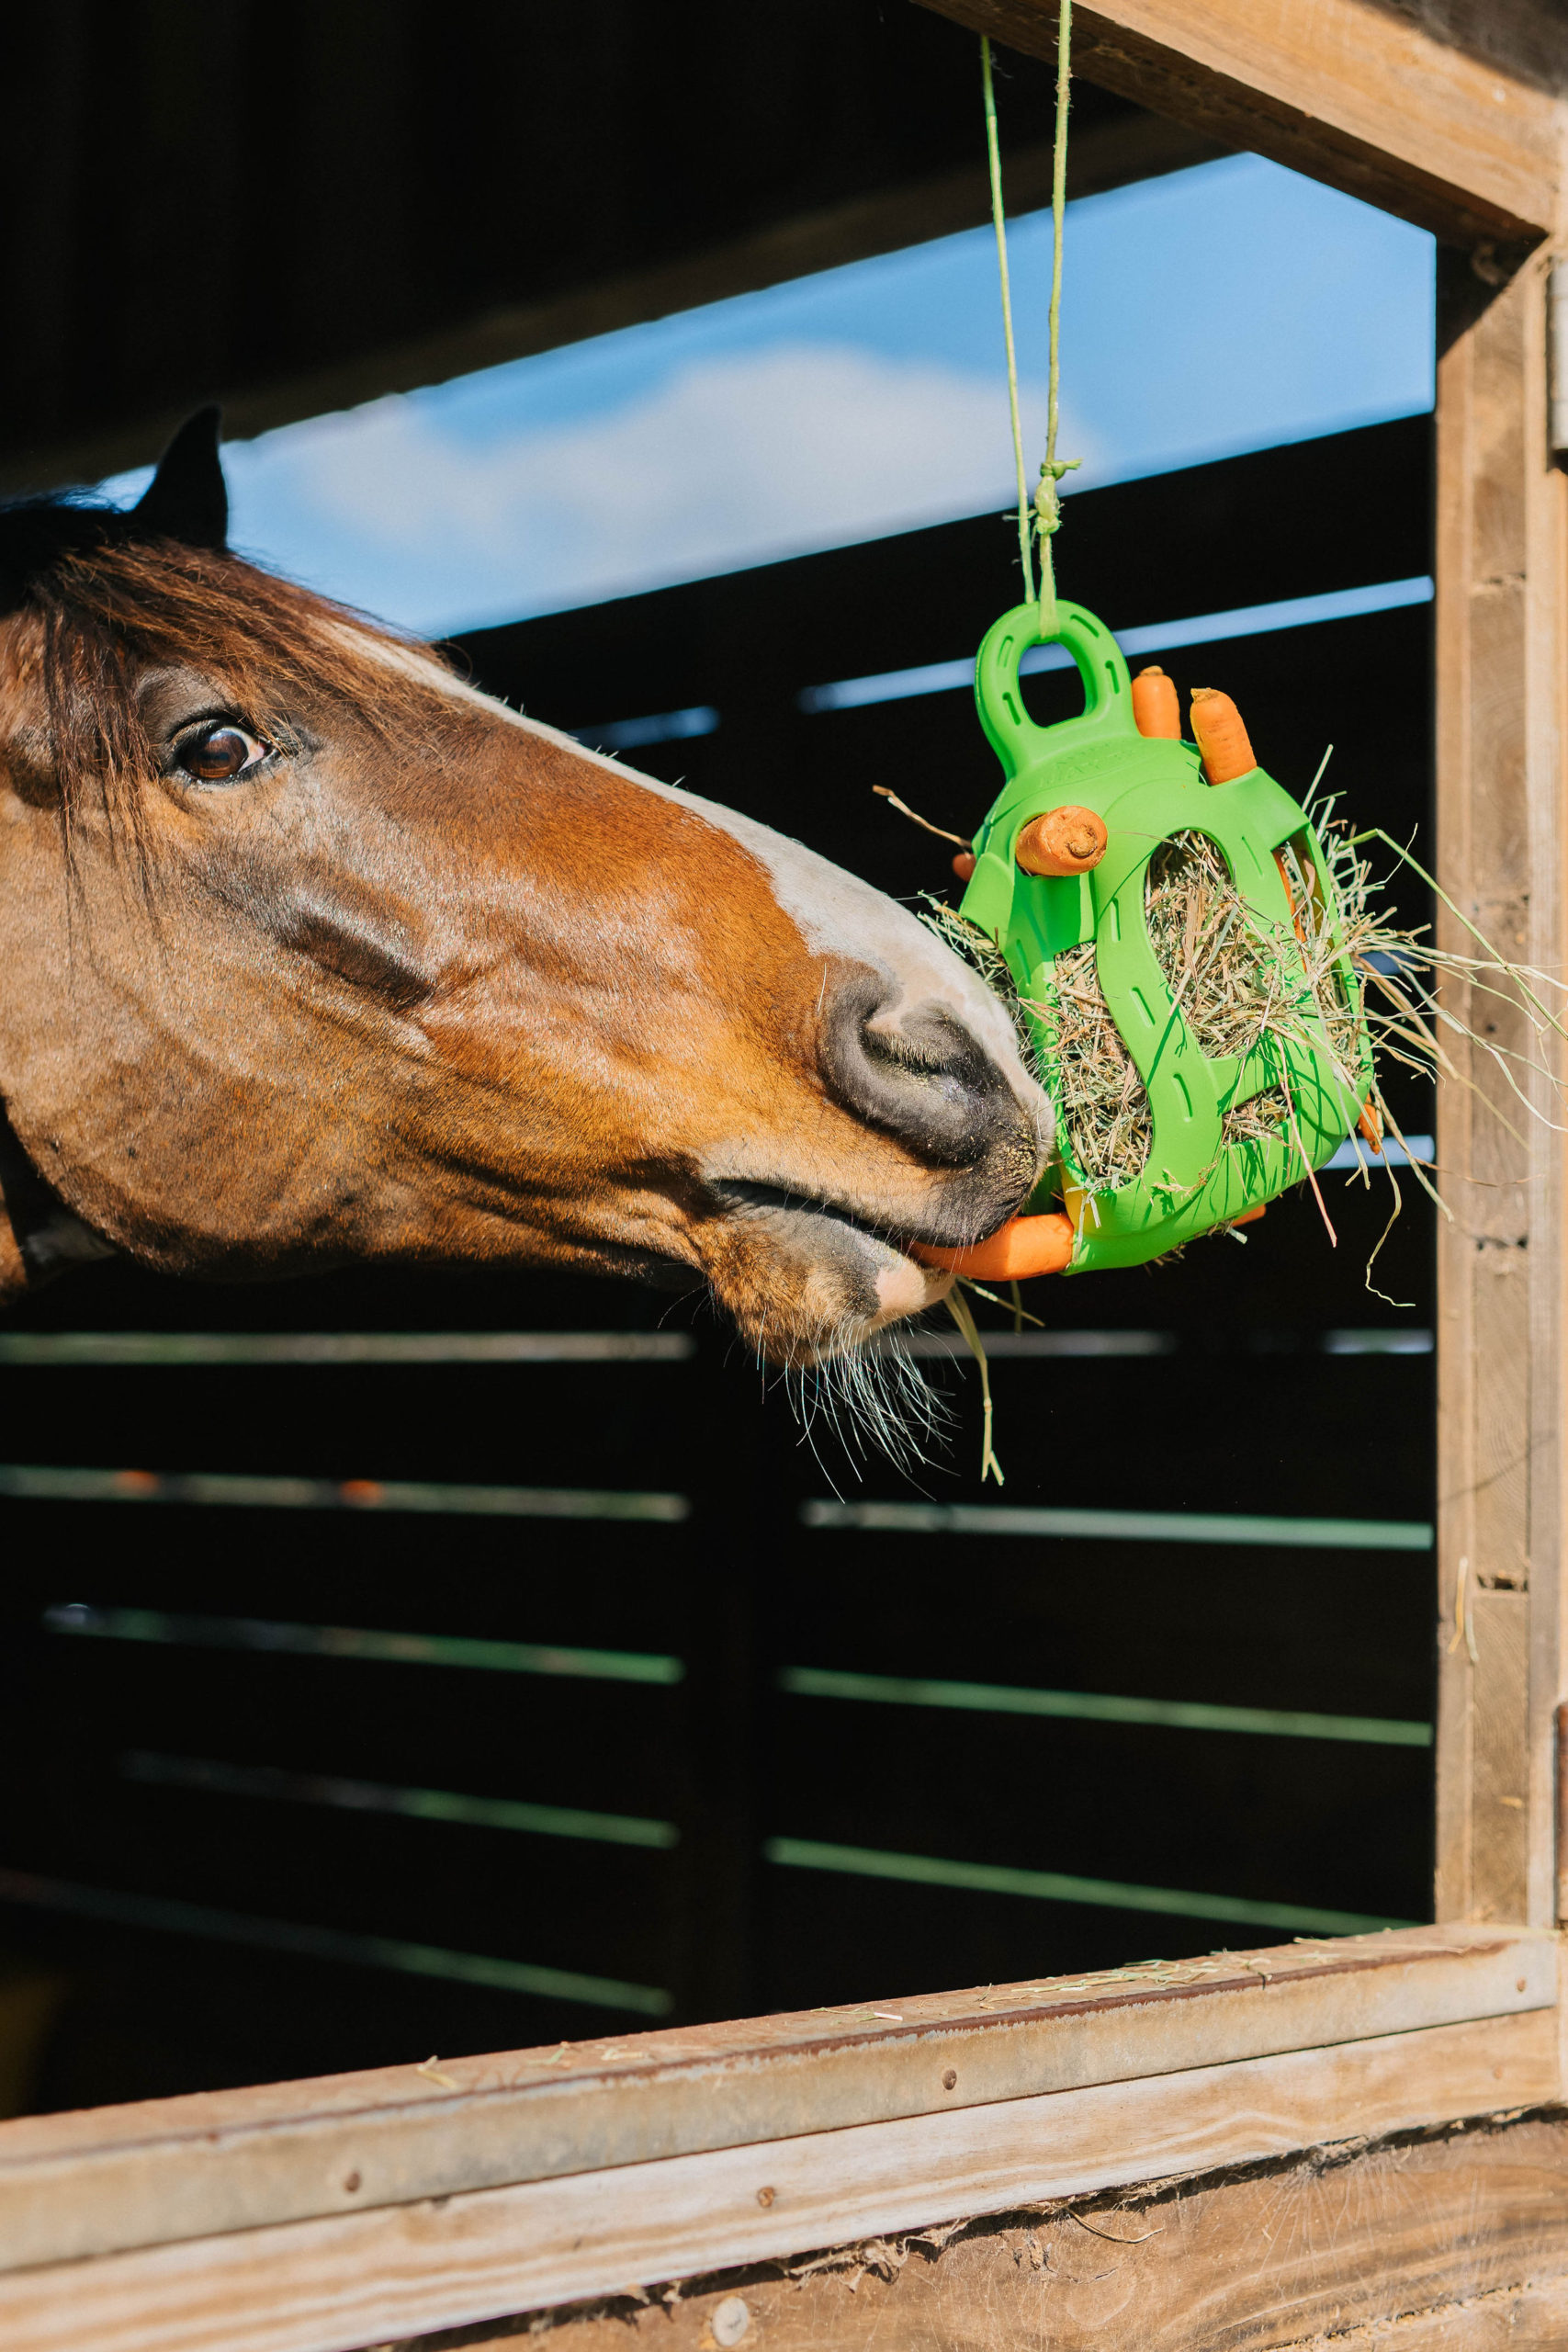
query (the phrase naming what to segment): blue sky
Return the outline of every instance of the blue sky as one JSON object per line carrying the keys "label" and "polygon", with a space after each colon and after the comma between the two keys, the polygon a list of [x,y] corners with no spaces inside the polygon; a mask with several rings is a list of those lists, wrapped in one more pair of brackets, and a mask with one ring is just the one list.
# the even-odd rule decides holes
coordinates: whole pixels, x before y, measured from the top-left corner
{"label": "blue sky", "polygon": [[[431,635],[518,617],[1008,505],[1013,480],[994,244],[989,229],[962,233],[227,446],[234,546],[336,596]],[[1078,201],[1068,209],[1063,313],[1063,455],[1084,459],[1068,491],[1427,409],[1432,403],[1434,242],[1426,233],[1256,157],[1239,156]],[[1043,452],[1049,215],[1033,213],[1011,224],[1010,243],[1031,480]]]}

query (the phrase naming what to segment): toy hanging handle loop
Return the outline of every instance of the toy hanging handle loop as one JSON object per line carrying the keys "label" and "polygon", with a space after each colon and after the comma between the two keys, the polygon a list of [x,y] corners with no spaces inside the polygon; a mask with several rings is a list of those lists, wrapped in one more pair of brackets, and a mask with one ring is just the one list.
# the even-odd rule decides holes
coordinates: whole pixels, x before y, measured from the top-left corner
{"label": "toy hanging handle loop", "polygon": [[[984,730],[1010,778],[1048,753],[1069,749],[1076,743],[1137,735],[1126,664],[1108,628],[1093,614],[1060,598],[1055,604],[1055,628],[1043,627],[1039,604],[1021,605],[1001,617],[987,633],[976,660],[976,699]],[[1020,685],[1020,664],[1034,645],[1060,642],[1073,658],[1084,687],[1085,707],[1080,716],[1042,728],[1027,714]]]}

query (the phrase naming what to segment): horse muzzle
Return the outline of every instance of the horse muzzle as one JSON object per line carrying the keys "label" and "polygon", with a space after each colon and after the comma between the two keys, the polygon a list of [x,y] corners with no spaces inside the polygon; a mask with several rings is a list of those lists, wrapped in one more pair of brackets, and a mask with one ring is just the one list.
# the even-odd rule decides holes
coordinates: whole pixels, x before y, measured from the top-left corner
{"label": "horse muzzle", "polygon": [[1015,1212],[1033,1187],[1052,1138],[1049,1102],[1013,1055],[1010,1069],[976,1035],[959,1006],[937,999],[900,1005],[880,975],[866,969],[840,985],[825,1016],[818,1050],[823,1079],[829,1093],[866,1126],[903,1146],[935,1179],[913,1238],[942,1246],[962,1247],[983,1238]]}
{"label": "horse muzzle", "polygon": [[825,1094],[855,1125],[835,1124],[833,1149],[782,1153],[791,1164],[709,1170],[705,1188],[717,1211],[700,1245],[709,1280],[744,1333],[775,1362],[809,1363],[852,1349],[886,1326],[941,1301],[954,1277],[942,1258],[969,1250],[1012,1218],[1035,1184],[1050,1137],[1049,1106],[1015,1057],[1010,1069],[965,1020],[961,1006],[931,998],[905,1007],[877,973],[862,967],[843,982],[825,1009],[819,1033],[819,1077]]}

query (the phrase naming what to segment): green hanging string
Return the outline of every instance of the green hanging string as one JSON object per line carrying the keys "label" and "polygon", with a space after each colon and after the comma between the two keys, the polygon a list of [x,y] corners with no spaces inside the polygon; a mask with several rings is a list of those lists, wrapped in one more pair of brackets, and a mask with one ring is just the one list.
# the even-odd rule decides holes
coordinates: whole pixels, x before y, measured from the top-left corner
{"label": "green hanging string", "polygon": [[1011,307],[990,40],[982,35],[980,48],[993,222],[997,243],[1018,497],[1020,548],[1026,602],[1034,594],[1031,548],[1030,504],[1021,423],[1015,345]]}
{"label": "green hanging string", "polygon": [[1053,633],[1055,627],[1055,594],[1051,540],[1060,525],[1059,481],[1066,471],[1074,469],[1082,460],[1061,461],[1055,457],[1059,413],[1059,338],[1069,100],[1072,0],[1060,0],[1053,172],[1053,266],[1049,316],[1048,406],[1046,454],[1035,496],[1041,561],[1040,605],[1042,632]]}
{"label": "green hanging string", "polygon": [[1031,514],[1023,455],[990,41],[982,36],[981,55],[993,220],[997,240],[1018,494],[1021,556],[1026,602],[1035,594],[1031,553],[1032,524],[1040,539],[1040,628],[1043,637],[1055,635],[1056,604],[1051,541],[1060,524],[1059,480],[1082,460],[1059,460],[1055,455],[1059,416],[1059,337],[1069,102],[1072,0],[1060,0],[1059,7],[1053,178],[1053,267],[1049,315],[1048,403],[1046,453]]}

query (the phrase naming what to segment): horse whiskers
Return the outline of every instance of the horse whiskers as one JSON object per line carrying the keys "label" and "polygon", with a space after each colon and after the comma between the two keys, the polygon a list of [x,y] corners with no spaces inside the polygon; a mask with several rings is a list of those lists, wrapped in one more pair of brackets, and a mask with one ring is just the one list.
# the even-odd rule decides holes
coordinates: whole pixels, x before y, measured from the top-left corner
{"label": "horse whiskers", "polygon": [[802,1431],[814,1449],[819,1421],[851,1457],[863,1461],[874,1451],[908,1473],[926,1463],[931,1448],[942,1445],[952,1413],[944,1397],[931,1384],[904,1344],[901,1330],[888,1330],[865,1342],[847,1322],[840,1333],[826,1340],[813,1363],[784,1367],[784,1389]]}

